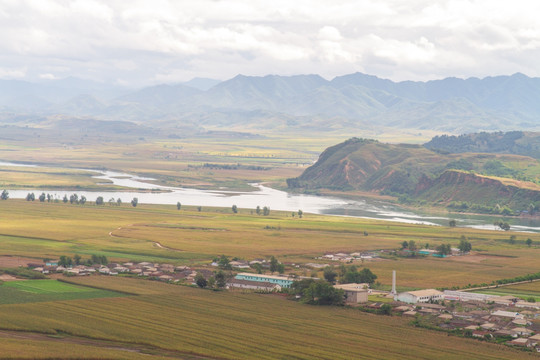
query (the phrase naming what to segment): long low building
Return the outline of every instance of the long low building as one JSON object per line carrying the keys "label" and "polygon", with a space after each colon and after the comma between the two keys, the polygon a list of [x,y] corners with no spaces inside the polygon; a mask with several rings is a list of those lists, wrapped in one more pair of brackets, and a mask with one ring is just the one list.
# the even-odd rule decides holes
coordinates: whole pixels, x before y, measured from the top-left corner
{"label": "long low building", "polygon": [[495,295],[474,293],[470,292],[457,291],[445,290],[444,293],[444,300],[465,301],[481,301],[486,302],[490,300],[488,299],[499,297]]}
{"label": "long low building", "polygon": [[255,281],[245,280],[231,279],[226,283],[226,287],[229,289],[233,288],[250,290],[270,292],[278,291],[282,290],[280,285],[268,282]]}
{"label": "long low building", "polygon": [[440,291],[433,289],[424,289],[426,290],[421,290],[405,292],[400,293],[395,296],[394,300],[412,304],[417,303],[423,303],[427,302],[434,301],[444,300],[444,293]]}
{"label": "long low building", "polygon": [[286,276],[270,275],[257,274],[249,273],[238,273],[235,277],[235,279],[240,280],[246,280],[258,282],[265,282],[279,285],[283,288],[289,288],[294,281],[294,279]]}

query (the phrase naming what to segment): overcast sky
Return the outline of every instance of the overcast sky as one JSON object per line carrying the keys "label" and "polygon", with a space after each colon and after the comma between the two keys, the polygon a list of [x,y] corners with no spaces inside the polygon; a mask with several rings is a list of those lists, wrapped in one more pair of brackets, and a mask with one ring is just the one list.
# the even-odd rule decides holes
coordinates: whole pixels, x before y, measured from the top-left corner
{"label": "overcast sky", "polygon": [[317,73],[328,79],[357,71],[395,80],[424,80],[448,77],[482,77],[520,72],[533,77],[540,77],[540,1],[458,0],[375,0],[371,1],[309,0],[243,0],[225,1],[195,0],[148,0],[144,1],[84,0],[75,1],[63,0],[0,0],[0,78],[32,80],[60,78],[74,76],[137,86],[149,84],[187,81],[194,77],[206,77],[224,80],[239,74],[252,75],[278,74],[283,75]]}

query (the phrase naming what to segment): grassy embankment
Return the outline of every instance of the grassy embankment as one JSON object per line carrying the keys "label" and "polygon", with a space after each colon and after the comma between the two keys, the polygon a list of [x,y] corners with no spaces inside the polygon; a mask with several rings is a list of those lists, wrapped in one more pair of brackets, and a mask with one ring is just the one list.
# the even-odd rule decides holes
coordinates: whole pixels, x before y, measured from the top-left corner
{"label": "grassy embankment", "polygon": [[[277,296],[210,291],[133,279],[104,277],[74,278],[77,283],[105,287],[112,290],[139,292],[139,296],[12,305],[0,305],[0,328],[42,333],[123,342],[126,348],[143,345],[155,355],[167,355],[173,358],[186,358],[196,355],[206,358],[235,359],[274,359],[278,358],[297,359],[433,359],[509,359],[535,357],[508,348],[411,327],[408,319],[370,315],[354,309],[344,308],[306,306]],[[31,354],[37,358],[46,356],[33,353],[22,344],[12,341],[8,345],[20,355]],[[81,348],[70,349],[70,356],[90,356]],[[111,352],[108,358],[117,358],[118,353]]]}
{"label": "grassy embankment", "polygon": [[[331,252],[348,252],[399,248],[401,242],[413,240],[420,246],[429,243],[432,248],[443,243],[458,244],[461,236],[468,237],[478,254],[444,259],[432,258],[403,258],[391,257],[356,264],[369,267],[377,274],[382,284],[390,285],[392,269],[398,270],[398,285],[406,287],[446,287],[488,283],[494,280],[522,275],[536,271],[540,239],[540,234],[506,233],[508,232],[404,224],[362,219],[307,214],[302,220],[288,213],[272,211],[270,216],[259,216],[249,209],[240,209],[239,214],[232,214],[231,210],[206,208],[200,213],[193,207],[184,207],[179,212],[175,206],[139,205],[136,209],[127,204],[120,206],[97,206],[89,202],[84,206],[59,203],[43,203],[9,199],[0,203],[0,255],[27,256],[39,259],[78,254],[87,259],[91,254],[104,255],[113,260],[125,260],[167,262],[178,264],[204,265],[220,254],[247,259],[277,257],[283,262],[298,263],[316,262],[315,257]],[[287,266],[286,271],[310,275],[312,270]],[[524,242],[529,236],[533,241],[533,247],[527,247]],[[516,244],[509,244],[510,234],[516,235]],[[156,241],[170,250],[158,248]]]}

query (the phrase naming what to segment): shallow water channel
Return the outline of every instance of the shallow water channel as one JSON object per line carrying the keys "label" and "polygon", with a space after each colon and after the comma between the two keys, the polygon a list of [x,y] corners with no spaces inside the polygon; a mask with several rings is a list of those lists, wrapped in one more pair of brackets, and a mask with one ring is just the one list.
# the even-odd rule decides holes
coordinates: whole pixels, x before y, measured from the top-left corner
{"label": "shallow water channel", "polygon": [[[272,210],[296,211],[300,209],[306,213],[310,213],[367,218],[393,221],[407,223],[435,225],[448,225],[449,219],[455,219],[458,225],[482,229],[495,229],[493,223],[497,218],[492,216],[453,214],[434,215],[405,209],[393,204],[385,203],[370,199],[360,200],[351,200],[340,198],[313,195],[293,194],[267,187],[260,184],[251,184],[255,189],[250,192],[235,192],[223,190],[204,190],[163,186],[150,183],[153,179],[111,171],[85,170],[97,173],[94,177],[132,190],[120,191],[72,191],[34,189],[16,190],[8,189],[10,198],[25,198],[29,192],[34,192],[36,198],[43,192],[52,194],[56,199],[62,199],[65,195],[69,196],[74,193],[80,196],[84,195],[88,200],[93,201],[99,196],[103,197],[105,202],[112,198],[116,199],[120,198],[124,202],[129,202],[136,196],[140,203],[176,205],[178,201],[183,205],[222,207],[230,207],[235,204],[240,208],[252,208],[268,206]],[[511,224],[511,229],[515,231],[532,232],[540,232],[540,221],[536,218],[518,217],[509,217],[502,219]],[[35,165],[0,162],[0,167],[13,166],[19,166],[40,167]]]}

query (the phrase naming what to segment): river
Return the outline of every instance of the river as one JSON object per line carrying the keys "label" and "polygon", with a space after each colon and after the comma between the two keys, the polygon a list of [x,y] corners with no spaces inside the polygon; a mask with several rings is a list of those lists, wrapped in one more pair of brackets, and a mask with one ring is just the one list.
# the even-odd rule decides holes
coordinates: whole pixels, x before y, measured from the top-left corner
{"label": "river", "polygon": [[[250,184],[258,190],[247,192],[235,192],[223,190],[204,190],[163,186],[150,183],[155,179],[140,177],[124,173],[109,171],[85,170],[95,172],[95,177],[103,181],[134,190],[118,191],[74,191],[27,189],[23,190],[8,189],[10,198],[25,198],[29,192],[33,192],[37,198],[42,192],[49,193],[55,198],[61,200],[65,195],[69,196],[75,193],[80,197],[84,195],[89,201],[94,201],[98,196],[102,196],[106,202],[120,198],[122,202],[129,203],[135,196],[142,203],[176,205],[178,201],[183,205],[187,205],[219,207],[230,207],[235,204],[240,208],[249,208],[254,209],[258,206],[262,207],[266,206],[273,210],[294,211],[300,210],[310,213],[367,218],[415,224],[423,224],[436,226],[447,225],[450,219],[455,219],[458,226],[495,230],[493,221],[502,219],[491,216],[454,214],[436,215],[408,210],[395,205],[369,199],[361,200],[350,200],[332,197],[297,194],[292,194],[264,186],[260,184]],[[540,232],[540,222],[537,218],[509,217],[502,220],[509,222],[513,231],[532,232]],[[0,162],[0,167],[14,166],[23,167],[38,167],[38,165],[20,164]]]}

